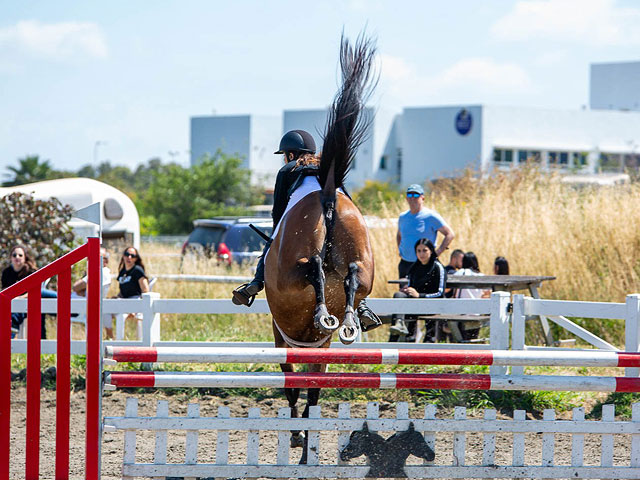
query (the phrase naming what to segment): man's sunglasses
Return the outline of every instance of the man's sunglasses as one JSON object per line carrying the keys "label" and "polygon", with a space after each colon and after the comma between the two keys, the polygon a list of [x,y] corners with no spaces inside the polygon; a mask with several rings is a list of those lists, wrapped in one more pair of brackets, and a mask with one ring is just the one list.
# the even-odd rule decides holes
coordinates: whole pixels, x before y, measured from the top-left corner
{"label": "man's sunglasses", "polygon": [[410,198],[418,198],[422,195],[418,193],[407,193],[407,197]]}
{"label": "man's sunglasses", "polygon": [[126,252],[122,255],[125,257],[137,258],[137,254],[129,253],[130,252]]}

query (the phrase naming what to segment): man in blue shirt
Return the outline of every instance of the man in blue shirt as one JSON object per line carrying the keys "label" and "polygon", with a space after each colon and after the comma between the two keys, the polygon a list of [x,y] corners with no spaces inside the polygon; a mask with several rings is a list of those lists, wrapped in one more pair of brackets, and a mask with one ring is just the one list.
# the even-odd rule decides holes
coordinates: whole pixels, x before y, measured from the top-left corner
{"label": "man in blue shirt", "polygon": [[[399,216],[398,222],[397,241],[400,257],[398,268],[399,278],[405,278],[410,268],[416,261],[415,244],[420,238],[428,238],[435,246],[438,231],[445,237],[435,251],[436,256],[440,256],[448,247],[454,238],[454,233],[444,220],[436,211],[424,208],[424,192],[423,187],[417,184],[412,184],[407,188],[406,199],[410,208]],[[409,335],[405,341],[415,341],[415,321],[406,326],[402,322],[396,322],[391,328],[391,334]]]}
{"label": "man in blue shirt", "polygon": [[399,278],[404,278],[410,266],[417,260],[414,248],[415,243],[422,238],[427,238],[436,246],[437,231],[445,237],[436,249],[436,255],[439,256],[444,252],[455,237],[454,233],[445,221],[436,211],[424,208],[424,191],[421,185],[413,184],[408,187],[406,197],[409,209],[401,214],[398,221],[397,242],[401,259],[398,268]]}

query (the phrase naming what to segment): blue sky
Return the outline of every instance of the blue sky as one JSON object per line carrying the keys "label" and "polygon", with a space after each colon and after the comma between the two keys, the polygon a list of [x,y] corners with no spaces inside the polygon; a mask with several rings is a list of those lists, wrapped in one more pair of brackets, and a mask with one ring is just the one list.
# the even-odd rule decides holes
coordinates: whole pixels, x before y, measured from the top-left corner
{"label": "blue sky", "polygon": [[494,104],[576,109],[588,103],[589,63],[640,60],[640,4],[632,1],[596,0],[532,0],[386,1],[382,0],[312,1],[175,1],[134,2],[116,1],[104,2],[36,1],[0,4],[0,176],[21,157],[33,153],[50,160],[56,168],[76,169],[97,159],[133,166],[155,156],[188,164],[189,116],[213,114],[280,114],[283,109],[322,108],[329,104],[336,89],[338,49],[342,29],[352,38],[365,27],[378,38],[381,80],[372,105],[396,112],[404,107],[455,104]]}

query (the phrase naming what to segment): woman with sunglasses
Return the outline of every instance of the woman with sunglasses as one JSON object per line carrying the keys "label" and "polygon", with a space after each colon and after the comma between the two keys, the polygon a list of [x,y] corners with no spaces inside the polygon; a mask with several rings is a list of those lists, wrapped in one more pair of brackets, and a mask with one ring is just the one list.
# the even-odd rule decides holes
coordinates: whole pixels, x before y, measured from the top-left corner
{"label": "woman with sunglasses", "polygon": [[142,293],[149,293],[149,284],[146,276],[143,262],[139,253],[136,248],[131,246],[125,249],[118,268],[119,298],[131,298],[140,297]]}

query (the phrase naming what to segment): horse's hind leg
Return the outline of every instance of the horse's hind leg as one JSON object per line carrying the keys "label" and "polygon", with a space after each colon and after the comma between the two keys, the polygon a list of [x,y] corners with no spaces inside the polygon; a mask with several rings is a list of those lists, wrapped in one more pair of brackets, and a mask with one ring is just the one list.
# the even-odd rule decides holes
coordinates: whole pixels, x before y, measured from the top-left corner
{"label": "horse's hind leg", "polygon": [[322,260],[319,255],[315,255],[310,258],[308,266],[309,270],[307,271],[306,278],[314,288],[316,299],[316,305],[314,313],[314,326],[326,335],[330,334],[336,330],[339,326],[339,320],[328,312],[325,299],[325,275],[322,266]]}
{"label": "horse's hind leg", "polygon": [[344,281],[344,286],[346,298],[346,303],[344,320],[339,332],[339,336],[342,343],[349,344],[356,340],[359,330],[355,320],[354,307],[356,291],[359,285],[358,278],[358,268],[357,263],[353,262],[349,264],[348,273]]}
{"label": "horse's hind leg", "polygon": [[[319,397],[321,389],[319,388],[309,388],[307,392],[307,402],[304,410],[302,414],[302,418],[308,418],[310,407],[318,405]],[[303,448],[302,455],[299,464],[306,464],[308,457],[308,437],[309,439],[308,431],[304,432]],[[326,365],[322,364],[313,364],[309,366],[309,372],[326,372]]]}
{"label": "horse's hind leg", "polygon": [[[298,416],[297,403],[300,392],[300,388],[285,388],[284,390],[291,412],[291,418],[297,418]],[[303,447],[304,441],[304,435],[299,431],[291,431],[290,445],[292,448]],[[291,364],[281,364],[280,367],[283,372],[293,372],[293,368]]]}

